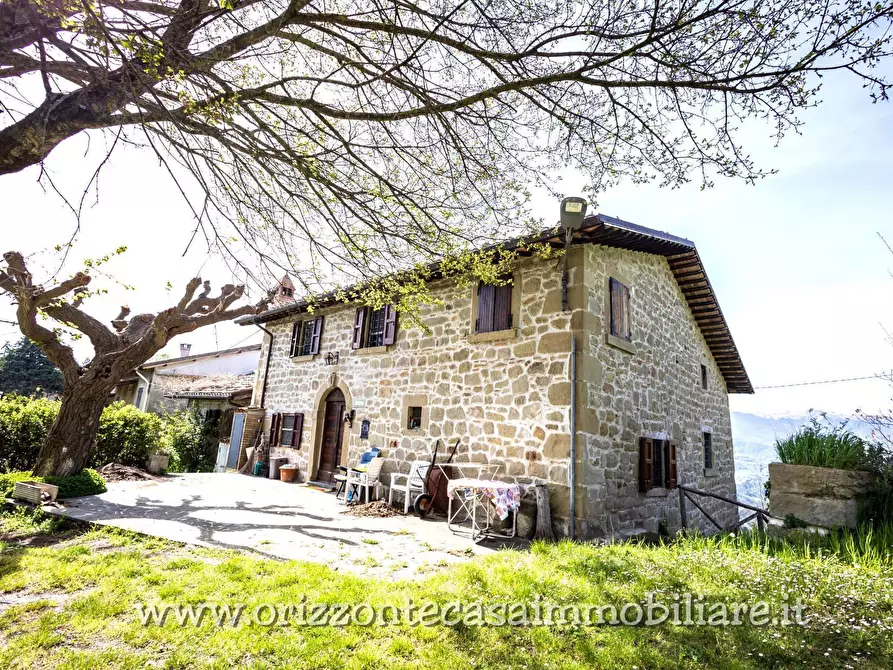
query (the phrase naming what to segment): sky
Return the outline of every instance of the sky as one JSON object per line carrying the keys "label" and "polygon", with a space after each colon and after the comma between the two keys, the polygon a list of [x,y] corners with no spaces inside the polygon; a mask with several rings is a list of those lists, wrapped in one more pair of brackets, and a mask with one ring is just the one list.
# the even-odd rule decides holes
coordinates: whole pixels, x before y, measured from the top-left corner
{"label": "sky", "polygon": [[[760,167],[779,170],[755,185],[723,180],[707,191],[694,184],[677,189],[625,184],[605,192],[590,209],[691,239],[696,244],[757,393],[730,396],[732,410],[767,415],[798,415],[812,408],[850,416],[857,408],[871,413],[892,407],[893,387],[879,379],[774,389],[760,387],[870,376],[893,369],[893,347],[884,330],[893,331],[893,257],[877,234],[893,242],[893,102],[873,105],[857,81],[828,76],[822,95],[824,104],[801,115],[806,124],[801,135],[788,135],[776,148],[768,127],[756,122],[744,126],[746,148]],[[90,312],[108,322],[124,303],[135,313],[160,310],[176,301],[188,278],[199,275],[217,285],[233,281],[229,271],[195,242],[184,255],[195,221],[172,182],[150,153],[129,147],[117,150],[101,176],[98,201],[89,200],[71,259],[72,272],[83,259],[102,256],[125,244],[129,251],[102,267],[115,279],[96,278],[109,293],[87,302]],[[36,168],[0,179],[0,251],[17,250],[30,257],[32,272],[39,278],[55,257],[43,252],[68,239],[74,228],[74,217],[57,195],[40,187]],[[46,165],[61,192],[77,195],[87,177],[84,158],[102,149],[102,138],[79,136],[56,148]],[[260,341],[260,331],[227,322],[173,340],[164,352],[176,357],[181,342],[191,343],[195,353]],[[535,201],[535,213],[556,220],[559,204],[542,196]],[[586,185],[582,175],[567,173],[563,189],[570,195]],[[0,343],[20,337],[15,327],[0,322]],[[13,307],[0,298],[0,319],[14,319]],[[88,358],[90,349],[78,344],[77,355]]]}

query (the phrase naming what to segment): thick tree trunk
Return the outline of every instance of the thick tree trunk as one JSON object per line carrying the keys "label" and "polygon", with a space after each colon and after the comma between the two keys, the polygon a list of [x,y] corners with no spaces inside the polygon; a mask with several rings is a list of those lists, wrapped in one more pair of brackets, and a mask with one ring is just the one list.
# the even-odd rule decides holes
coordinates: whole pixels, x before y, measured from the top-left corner
{"label": "thick tree trunk", "polygon": [[104,384],[99,384],[95,383],[82,383],[65,391],[58,416],[50,428],[34,469],[33,474],[37,476],[65,476],[79,473],[86,466],[98,432],[100,416],[108,398],[109,390]]}

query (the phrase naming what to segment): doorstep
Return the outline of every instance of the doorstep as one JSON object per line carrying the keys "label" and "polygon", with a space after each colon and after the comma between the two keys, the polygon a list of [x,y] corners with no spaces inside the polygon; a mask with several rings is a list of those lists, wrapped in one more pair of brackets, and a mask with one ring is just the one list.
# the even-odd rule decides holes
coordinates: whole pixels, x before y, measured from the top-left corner
{"label": "doorstep", "polygon": [[309,487],[323,488],[331,491],[336,488],[336,484],[330,482],[316,481],[312,480],[304,483],[303,485]]}

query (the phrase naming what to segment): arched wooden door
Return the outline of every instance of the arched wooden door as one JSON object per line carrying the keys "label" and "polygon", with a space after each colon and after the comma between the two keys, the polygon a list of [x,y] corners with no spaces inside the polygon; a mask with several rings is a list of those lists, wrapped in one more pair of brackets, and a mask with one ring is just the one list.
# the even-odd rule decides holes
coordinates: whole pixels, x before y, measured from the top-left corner
{"label": "arched wooden door", "polygon": [[332,482],[336,471],[336,466],[340,463],[341,449],[344,427],[345,397],[340,389],[334,388],[325,399],[325,410],[318,468],[316,477],[317,481]]}

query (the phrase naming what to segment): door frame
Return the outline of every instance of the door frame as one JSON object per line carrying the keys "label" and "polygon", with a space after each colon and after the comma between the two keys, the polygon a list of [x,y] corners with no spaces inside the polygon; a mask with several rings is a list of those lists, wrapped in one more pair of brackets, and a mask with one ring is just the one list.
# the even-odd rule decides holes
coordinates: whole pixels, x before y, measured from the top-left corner
{"label": "door frame", "polygon": [[[345,413],[350,413],[352,406],[352,397],[347,386],[341,380],[333,380],[333,383],[321,387],[317,394],[315,402],[315,425],[313,429],[313,436],[312,449],[309,460],[307,479],[316,478],[321,453],[325,418],[326,400],[329,394],[337,388],[343,393],[345,400]],[[339,465],[348,465],[348,450],[352,428],[346,426],[342,433],[342,438],[339,461]]]}

